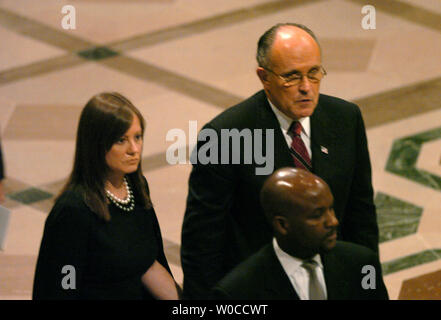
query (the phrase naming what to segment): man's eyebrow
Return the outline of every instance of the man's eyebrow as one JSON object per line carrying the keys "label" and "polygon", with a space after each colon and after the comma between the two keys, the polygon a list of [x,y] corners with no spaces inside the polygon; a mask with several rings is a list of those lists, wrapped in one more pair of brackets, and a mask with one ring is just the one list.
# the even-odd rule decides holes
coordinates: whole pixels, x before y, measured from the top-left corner
{"label": "man's eyebrow", "polygon": [[[299,74],[300,75],[301,73],[302,72],[296,69],[289,71],[285,73],[281,74],[281,76],[286,77],[288,77],[295,74]],[[320,65],[315,65],[311,67],[308,71],[309,72],[314,69],[319,69],[320,67]]]}
{"label": "man's eyebrow", "polygon": [[322,214],[323,213],[327,210],[327,207],[318,207],[320,208],[316,208],[312,211],[311,215],[314,215],[318,213]]}
{"label": "man's eyebrow", "polygon": [[293,71],[289,71],[285,73],[281,74],[281,76],[288,77],[295,74],[300,74],[302,73],[298,70],[291,70]]}

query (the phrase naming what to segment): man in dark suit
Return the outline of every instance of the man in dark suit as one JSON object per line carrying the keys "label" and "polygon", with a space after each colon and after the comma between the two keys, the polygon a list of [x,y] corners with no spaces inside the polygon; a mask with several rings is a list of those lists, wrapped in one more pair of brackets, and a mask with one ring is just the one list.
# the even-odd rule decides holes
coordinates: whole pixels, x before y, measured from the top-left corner
{"label": "man in dark suit", "polygon": [[[265,218],[259,202],[259,193],[264,181],[273,170],[289,166],[309,169],[329,184],[335,199],[335,212],[341,226],[337,229],[338,239],[364,245],[378,252],[378,231],[371,179],[371,169],[364,124],[359,108],[354,104],[340,99],[319,93],[320,82],[326,73],[321,63],[321,50],[314,34],[305,26],[294,24],[283,24],[272,27],[259,39],[257,56],[258,66],[257,73],[263,85],[263,90],[225,111],[205,125],[198,138],[198,143],[193,155],[206,150],[206,146],[214,143],[201,133],[214,132],[221,138],[223,129],[235,129],[241,132],[262,130],[262,137],[236,147],[227,146],[225,141],[217,140],[218,148],[213,148],[211,156],[222,158],[226,151],[243,159],[250,153],[247,148],[252,147],[252,155],[266,152],[268,162],[263,164],[254,157],[250,164],[243,161],[239,164],[223,161],[194,161],[189,181],[189,190],[182,232],[181,257],[184,275],[184,299],[204,298],[208,290],[236,265],[257,251],[272,239],[272,231]],[[258,174],[256,170],[266,166],[271,165],[269,173]]]}
{"label": "man in dark suit", "polygon": [[[261,204],[268,220],[274,231],[275,239],[235,268],[214,287],[212,298],[219,299],[274,300],[296,299],[307,300],[360,300],[371,299],[388,300],[388,294],[382,278],[380,263],[375,252],[363,246],[347,242],[337,241],[336,232],[338,224],[333,207],[333,196],[326,182],[308,171],[295,168],[282,168],[273,173],[264,184],[261,191]],[[312,270],[308,267],[312,265]]]}

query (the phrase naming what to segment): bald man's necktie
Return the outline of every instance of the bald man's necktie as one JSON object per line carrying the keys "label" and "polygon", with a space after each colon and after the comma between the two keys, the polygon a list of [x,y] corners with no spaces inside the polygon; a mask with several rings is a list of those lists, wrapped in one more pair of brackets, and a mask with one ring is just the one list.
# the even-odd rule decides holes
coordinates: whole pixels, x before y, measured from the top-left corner
{"label": "bald man's necktie", "polygon": [[292,139],[290,151],[293,157],[294,161],[296,167],[304,169],[310,171],[312,170],[311,160],[304,143],[300,135],[302,130],[302,126],[298,121],[294,121],[288,130],[288,133]]}
{"label": "bald man's necktie", "polygon": [[302,267],[306,269],[308,271],[309,277],[309,300],[326,300],[324,289],[318,280],[317,273],[318,263],[314,260],[307,260],[302,263]]}

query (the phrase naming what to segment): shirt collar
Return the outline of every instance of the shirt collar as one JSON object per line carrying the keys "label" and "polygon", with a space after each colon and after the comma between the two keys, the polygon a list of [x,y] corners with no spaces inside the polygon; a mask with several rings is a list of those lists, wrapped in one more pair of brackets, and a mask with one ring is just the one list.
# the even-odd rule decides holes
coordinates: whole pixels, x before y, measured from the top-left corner
{"label": "shirt collar", "polygon": [[[281,127],[281,129],[285,132],[287,132],[293,121],[293,120],[280,111],[279,109],[275,107],[271,101],[267,98],[268,102],[276,117]],[[302,126],[302,132],[308,137],[310,137],[310,117],[305,117],[298,120],[301,124]]]}
{"label": "shirt collar", "polygon": [[[283,268],[288,275],[291,275],[295,273],[299,268],[303,268],[301,266],[304,261],[304,260],[301,259],[290,255],[281,249],[278,244],[276,238],[273,238],[273,244],[274,250]],[[323,270],[323,266],[320,255],[316,254],[315,256],[311,258],[311,260],[315,260],[320,268]]]}

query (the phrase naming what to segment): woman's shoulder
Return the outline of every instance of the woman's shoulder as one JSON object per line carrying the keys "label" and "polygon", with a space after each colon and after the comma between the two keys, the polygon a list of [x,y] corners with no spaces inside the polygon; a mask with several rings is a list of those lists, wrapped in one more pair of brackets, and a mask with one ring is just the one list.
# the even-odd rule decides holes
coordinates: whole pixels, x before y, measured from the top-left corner
{"label": "woman's shoulder", "polygon": [[83,196],[78,190],[69,189],[60,194],[56,200],[54,205],[47,218],[47,223],[56,223],[62,221],[69,222],[77,224],[81,224],[90,223],[93,216],[93,214],[87,206],[84,201]]}
{"label": "woman's shoulder", "polygon": [[58,195],[57,200],[56,202],[61,203],[75,203],[82,199],[82,195],[80,191],[76,189],[70,188],[65,190],[60,194]]}
{"label": "woman's shoulder", "polygon": [[63,208],[67,207],[77,209],[83,209],[87,208],[82,194],[79,190],[69,189],[61,193],[56,200],[54,207],[63,207]]}

